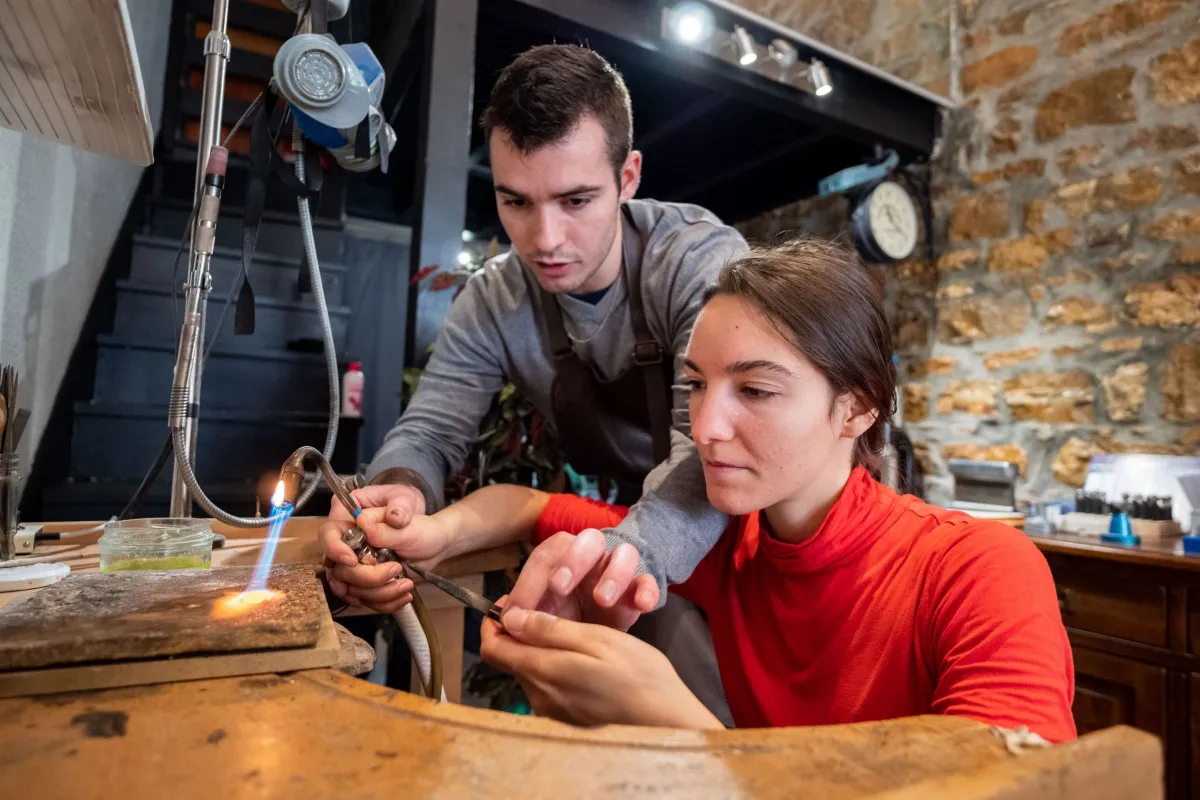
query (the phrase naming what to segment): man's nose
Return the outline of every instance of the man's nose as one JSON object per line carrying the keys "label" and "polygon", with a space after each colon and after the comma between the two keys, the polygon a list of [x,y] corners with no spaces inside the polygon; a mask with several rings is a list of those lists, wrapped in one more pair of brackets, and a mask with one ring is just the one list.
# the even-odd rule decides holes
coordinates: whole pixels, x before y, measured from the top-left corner
{"label": "man's nose", "polygon": [[561,245],[563,233],[562,224],[556,209],[551,206],[539,208],[535,215],[533,236],[534,234],[533,244],[537,252],[544,254],[554,253]]}

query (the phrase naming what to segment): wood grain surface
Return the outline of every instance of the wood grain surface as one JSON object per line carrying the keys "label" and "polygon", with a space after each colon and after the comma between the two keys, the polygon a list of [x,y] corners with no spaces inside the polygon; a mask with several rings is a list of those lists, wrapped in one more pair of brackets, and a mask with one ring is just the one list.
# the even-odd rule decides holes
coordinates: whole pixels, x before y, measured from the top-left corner
{"label": "wood grain surface", "polygon": [[345,797],[357,800],[407,798],[765,798],[919,798],[923,800],[1067,800],[1153,799],[1162,797],[1161,749],[1155,737],[1126,727],[1112,728],[1060,746],[1011,755],[985,725],[962,718],[932,716],[826,727],[703,732],[618,726],[582,729],[545,720],[434,702],[323,670],[278,676],[200,681],[82,694],[0,700],[0,787],[19,787],[22,798],[71,797],[173,798]]}
{"label": "wood grain surface", "polygon": [[28,669],[64,664],[126,660],[195,653],[207,653],[310,646],[316,642],[322,618],[328,614],[323,592],[310,565],[276,565],[269,574],[268,587],[283,594],[283,598],[229,619],[213,619],[213,603],[246,587],[254,570],[250,567],[78,574],[0,609],[0,670]]}

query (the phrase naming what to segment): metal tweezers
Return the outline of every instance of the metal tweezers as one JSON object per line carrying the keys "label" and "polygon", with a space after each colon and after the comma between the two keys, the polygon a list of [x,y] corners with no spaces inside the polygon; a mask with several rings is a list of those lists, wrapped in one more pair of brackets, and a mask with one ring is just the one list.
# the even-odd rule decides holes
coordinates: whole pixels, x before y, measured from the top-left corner
{"label": "metal tweezers", "polygon": [[493,620],[500,621],[502,609],[499,605],[490,601],[481,595],[454,582],[418,567],[406,561],[401,561],[403,568],[438,588],[442,591],[469,608],[479,611]]}

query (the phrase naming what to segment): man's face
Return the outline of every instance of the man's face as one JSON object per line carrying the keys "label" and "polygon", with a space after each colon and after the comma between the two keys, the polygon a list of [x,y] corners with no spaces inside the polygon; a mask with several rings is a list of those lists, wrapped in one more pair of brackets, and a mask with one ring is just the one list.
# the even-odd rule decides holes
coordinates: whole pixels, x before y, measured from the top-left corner
{"label": "man's face", "polygon": [[530,153],[519,152],[503,130],[494,130],[490,143],[491,161],[500,220],[517,253],[529,265],[542,288],[551,293],[582,293],[604,289],[619,275],[620,255],[613,256],[620,221],[619,204],[633,197],[640,179],[640,153],[629,153],[618,183],[608,157],[604,130],[598,120],[591,116],[582,118],[573,131],[559,141]]}

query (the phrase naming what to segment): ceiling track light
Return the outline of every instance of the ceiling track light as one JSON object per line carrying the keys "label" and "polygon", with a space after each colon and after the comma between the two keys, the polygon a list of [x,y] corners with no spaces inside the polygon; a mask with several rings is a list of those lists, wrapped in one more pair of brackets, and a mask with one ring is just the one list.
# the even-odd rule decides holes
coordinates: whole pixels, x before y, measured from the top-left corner
{"label": "ceiling track light", "polygon": [[798,51],[792,44],[782,39],[777,38],[770,43],[768,47],[768,55],[770,59],[778,65],[781,70],[785,73],[793,67],[798,59]]}
{"label": "ceiling track light", "polygon": [[743,26],[734,26],[731,40],[740,66],[747,67],[754,65],[758,60],[758,52],[757,45],[753,37]]}
{"label": "ceiling track light", "polygon": [[816,59],[812,59],[809,64],[807,77],[811,87],[812,92],[819,97],[823,97],[829,95],[833,90],[833,84],[828,70],[824,63]]}
{"label": "ceiling track light", "polygon": [[663,8],[663,26],[665,34],[685,45],[698,46],[707,43],[712,37],[715,26],[712,12],[705,6],[697,2],[685,2],[672,7]]}

